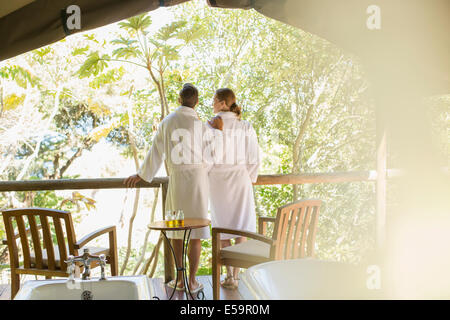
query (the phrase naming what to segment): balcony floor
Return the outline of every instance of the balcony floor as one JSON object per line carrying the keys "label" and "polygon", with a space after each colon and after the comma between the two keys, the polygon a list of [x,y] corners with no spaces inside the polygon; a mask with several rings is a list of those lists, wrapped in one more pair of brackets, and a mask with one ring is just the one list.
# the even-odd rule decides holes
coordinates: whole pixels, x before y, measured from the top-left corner
{"label": "balcony floor", "polygon": [[[231,290],[220,287],[220,294],[221,300],[241,300],[252,299],[248,289],[242,281],[240,281],[238,290]],[[155,294],[162,300],[168,300],[168,296],[172,293],[172,289],[163,284],[163,278],[152,278],[151,281]],[[212,300],[213,296],[212,291],[212,280],[211,276],[199,276],[197,280],[204,285],[204,292],[206,300]],[[10,300],[10,284],[0,284],[0,300]],[[184,292],[176,292],[173,299],[180,300],[185,300],[186,298]]]}
{"label": "balcony floor", "polygon": [[0,284],[0,300],[9,300],[10,298],[10,285],[8,284]]}

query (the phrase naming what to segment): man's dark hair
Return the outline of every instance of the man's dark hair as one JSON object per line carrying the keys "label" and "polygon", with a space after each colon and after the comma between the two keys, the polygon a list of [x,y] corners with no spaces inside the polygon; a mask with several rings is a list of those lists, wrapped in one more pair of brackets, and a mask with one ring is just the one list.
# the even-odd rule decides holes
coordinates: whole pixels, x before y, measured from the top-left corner
{"label": "man's dark hair", "polygon": [[181,101],[180,101],[183,106],[191,107],[191,108],[195,107],[196,104],[198,99],[198,92],[197,88],[193,85],[189,83],[185,83],[187,84],[184,84],[182,89],[180,90],[179,95]]}

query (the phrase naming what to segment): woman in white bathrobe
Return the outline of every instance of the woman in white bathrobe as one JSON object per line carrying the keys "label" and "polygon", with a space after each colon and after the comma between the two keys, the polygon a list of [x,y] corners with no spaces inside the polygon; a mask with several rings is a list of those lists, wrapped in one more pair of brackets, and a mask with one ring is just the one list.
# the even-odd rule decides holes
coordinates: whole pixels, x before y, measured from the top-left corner
{"label": "woman in white bathrobe", "polygon": [[[259,148],[256,133],[252,126],[249,122],[240,119],[241,112],[236,103],[236,97],[232,90],[227,88],[223,88],[216,91],[213,105],[215,113],[223,119],[223,148],[216,148],[215,163],[208,175],[209,179],[211,211],[211,221],[212,227],[228,228],[256,232],[256,217],[252,182],[256,182],[258,174],[259,160]],[[227,267],[227,277],[221,283],[225,288],[237,289],[239,268]],[[226,234],[221,236],[221,248],[232,245],[230,239],[235,238],[235,244],[243,242],[246,238]]]}

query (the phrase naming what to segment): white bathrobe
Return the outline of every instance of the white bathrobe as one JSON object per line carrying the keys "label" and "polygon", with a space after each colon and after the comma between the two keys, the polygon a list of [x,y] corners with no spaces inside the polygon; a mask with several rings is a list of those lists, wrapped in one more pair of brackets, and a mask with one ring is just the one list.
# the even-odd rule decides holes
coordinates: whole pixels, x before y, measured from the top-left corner
{"label": "white bathrobe", "polygon": [[[139,177],[150,183],[155,176],[164,160],[166,160],[169,178],[168,191],[165,205],[167,210],[183,209],[185,218],[208,218],[208,199],[209,195],[208,172],[211,167],[213,159],[211,157],[212,153],[207,153],[210,149],[210,138],[216,130],[210,128],[200,120],[195,110],[189,107],[180,106],[173,112],[166,116],[160,124],[153,140],[152,146],[138,172]],[[192,229],[191,239],[201,239],[210,238],[209,226],[198,229]],[[168,238],[183,239],[183,231],[167,232]]]}
{"label": "white bathrobe", "polygon": [[[209,173],[209,179],[211,206],[211,217],[212,227],[229,228],[242,230],[256,232],[256,216],[253,191],[252,182],[256,182],[260,163],[260,153],[256,133],[250,122],[238,119],[236,114],[232,112],[221,112],[217,114],[223,119],[223,145],[220,147],[216,145],[215,154],[215,163]],[[229,239],[237,237],[233,235],[222,234],[220,239]]]}

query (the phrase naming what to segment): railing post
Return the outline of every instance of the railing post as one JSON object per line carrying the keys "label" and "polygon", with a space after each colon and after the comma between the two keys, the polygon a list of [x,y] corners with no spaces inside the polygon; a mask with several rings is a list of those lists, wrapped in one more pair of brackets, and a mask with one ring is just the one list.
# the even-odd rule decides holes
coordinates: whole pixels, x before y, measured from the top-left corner
{"label": "railing post", "polygon": [[[174,277],[174,264],[173,257],[170,251],[169,242],[168,244],[167,239],[164,239],[164,282],[167,283],[173,279]],[[162,192],[162,212],[163,220],[165,219],[167,190],[168,188],[168,182],[165,182],[161,184]]]}

